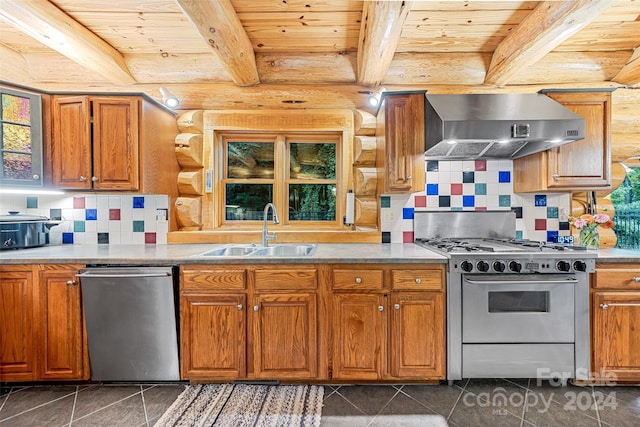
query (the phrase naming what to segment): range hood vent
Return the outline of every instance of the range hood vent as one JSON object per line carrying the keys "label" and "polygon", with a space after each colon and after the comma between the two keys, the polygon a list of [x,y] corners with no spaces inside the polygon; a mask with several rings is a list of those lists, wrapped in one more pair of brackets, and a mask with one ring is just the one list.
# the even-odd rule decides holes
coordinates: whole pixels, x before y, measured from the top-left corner
{"label": "range hood vent", "polygon": [[543,94],[483,94],[437,95],[426,94],[425,112],[426,130],[425,158],[451,160],[460,159],[514,159],[559,146],[585,137],[585,119]]}

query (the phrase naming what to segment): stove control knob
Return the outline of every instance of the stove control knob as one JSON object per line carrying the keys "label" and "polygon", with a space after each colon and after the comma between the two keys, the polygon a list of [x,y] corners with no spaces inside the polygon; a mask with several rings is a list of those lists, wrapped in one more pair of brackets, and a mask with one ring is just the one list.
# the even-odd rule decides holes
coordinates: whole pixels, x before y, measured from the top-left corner
{"label": "stove control knob", "polygon": [[463,261],[460,265],[460,267],[463,271],[468,272],[472,271],[473,267],[472,263],[468,261]]}
{"label": "stove control knob", "polygon": [[503,261],[495,261],[493,264],[493,269],[497,272],[501,272],[505,271],[506,267]]}
{"label": "stove control knob", "polygon": [[581,272],[585,272],[587,268],[586,262],[578,260],[576,261],[574,261],[573,266],[574,270]]}
{"label": "stove control knob", "polygon": [[521,271],[522,267],[522,266],[519,262],[515,261],[510,261],[509,264],[509,270],[513,272],[518,273]]}
{"label": "stove control knob", "polygon": [[476,266],[478,270],[479,271],[483,272],[487,272],[489,269],[489,264],[485,261],[479,261]]}
{"label": "stove control knob", "polygon": [[560,260],[562,261],[560,261],[557,262],[556,267],[558,271],[567,272],[570,270],[571,266],[569,262]]}

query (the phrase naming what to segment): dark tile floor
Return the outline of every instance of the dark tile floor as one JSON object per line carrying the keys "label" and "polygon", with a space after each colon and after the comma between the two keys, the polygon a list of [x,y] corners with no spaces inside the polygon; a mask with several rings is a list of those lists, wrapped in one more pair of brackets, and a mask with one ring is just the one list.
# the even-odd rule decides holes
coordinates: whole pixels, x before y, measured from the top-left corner
{"label": "dark tile floor", "polygon": [[[484,380],[463,380],[452,385],[326,385],[321,427],[336,426],[409,426],[432,427],[457,426],[596,426],[609,427],[640,426],[640,387],[594,387],[560,386],[546,381],[539,384],[537,380],[488,379]],[[152,426],[184,389],[184,384],[121,384],[117,385],[85,385],[5,386],[0,391],[0,427],[57,426],[125,427]]]}

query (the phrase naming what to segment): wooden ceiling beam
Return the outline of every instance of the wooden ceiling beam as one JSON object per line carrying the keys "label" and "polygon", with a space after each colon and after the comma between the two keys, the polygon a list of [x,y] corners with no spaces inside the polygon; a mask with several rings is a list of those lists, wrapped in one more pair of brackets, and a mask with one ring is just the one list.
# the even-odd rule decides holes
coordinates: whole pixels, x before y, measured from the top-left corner
{"label": "wooden ceiling beam", "polygon": [[617,74],[612,80],[618,83],[629,85],[635,85],[640,83],[640,47],[637,47],[627,63]]}
{"label": "wooden ceiling beam", "polygon": [[1,0],[0,5],[0,17],[34,39],[103,77],[108,81],[120,85],[136,84],[136,79],[132,76],[125,63],[123,56],[114,48],[48,1],[44,0],[33,1],[15,0]]}
{"label": "wooden ceiling beam", "polygon": [[501,86],[505,85],[515,76],[523,72],[596,18],[612,4],[615,0],[567,0],[563,1],[543,1],[529,14],[520,23],[498,46],[493,55],[485,80],[485,84]]}
{"label": "wooden ceiling beam", "polygon": [[237,86],[250,86],[260,83],[255,57],[252,44],[242,24],[229,0],[175,0],[183,12],[193,24],[201,36],[217,56]]}
{"label": "wooden ceiling beam", "polygon": [[365,0],[363,6],[357,60],[357,78],[359,84],[367,86],[376,86],[383,82],[389,68],[400,39],[403,26],[412,7],[412,1],[375,1]]}

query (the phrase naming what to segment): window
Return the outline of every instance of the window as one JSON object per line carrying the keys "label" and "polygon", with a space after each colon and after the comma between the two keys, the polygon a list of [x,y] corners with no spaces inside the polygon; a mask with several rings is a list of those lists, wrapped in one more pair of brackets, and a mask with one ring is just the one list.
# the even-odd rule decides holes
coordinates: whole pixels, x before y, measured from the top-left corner
{"label": "window", "polygon": [[0,87],[1,108],[0,115],[0,183],[19,186],[42,186],[42,114],[41,99],[40,95]]}
{"label": "window", "polygon": [[616,247],[629,249],[640,248],[640,166],[632,167],[625,166],[627,170],[627,174],[621,185],[614,191],[610,195],[611,202],[614,204],[615,214],[613,219],[616,224],[613,229],[616,234],[617,240]]}
{"label": "window", "polygon": [[339,183],[340,178],[337,165],[341,164],[341,133],[305,134],[244,134],[227,132],[219,136],[222,156],[221,179],[218,189],[220,204],[224,208],[220,215],[222,226],[232,226],[250,221],[262,221],[266,203],[273,202],[276,207],[281,224],[309,228],[310,224],[322,228],[336,228],[343,224],[337,210],[337,201],[341,195]]}

